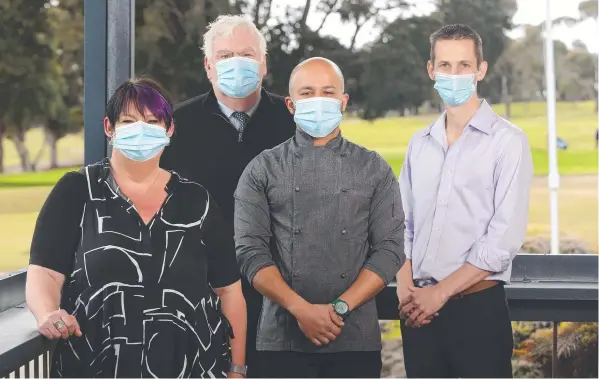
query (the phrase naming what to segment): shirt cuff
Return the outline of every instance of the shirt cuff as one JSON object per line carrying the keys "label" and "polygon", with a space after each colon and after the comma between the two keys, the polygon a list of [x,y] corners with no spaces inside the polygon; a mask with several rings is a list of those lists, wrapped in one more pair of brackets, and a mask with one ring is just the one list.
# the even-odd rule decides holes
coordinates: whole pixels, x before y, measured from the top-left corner
{"label": "shirt cuff", "polygon": [[412,258],[412,251],[413,245],[411,241],[405,240],[404,241],[404,250],[405,258],[409,260],[413,259]]}
{"label": "shirt cuff", "polygon": [[509,252],[477,241],[475,242],[470,251],[467,258],[467,262],[480,269],[495,273],[503,272],[507,270],[511,261],[511,256]]}
{"label": "shirt cuff", "polygon": [[253,286],[253,280],[255,276],[258,272],[264,268],[275,265],[270,257],[266,255],[259,254],[254,256],[247,261],[244,266],[242,270],[243,274],[247,279],[249,283]]}
{"label": "shirt cuff", "polygon": [[379,276],[383,281],[385,285],[387,285],[394,280],[397,273],[401,267],[402,263],[395,255],[382,253],[375,253],[368,260],[364,265],[363,268],[367,269],[373,272]]}

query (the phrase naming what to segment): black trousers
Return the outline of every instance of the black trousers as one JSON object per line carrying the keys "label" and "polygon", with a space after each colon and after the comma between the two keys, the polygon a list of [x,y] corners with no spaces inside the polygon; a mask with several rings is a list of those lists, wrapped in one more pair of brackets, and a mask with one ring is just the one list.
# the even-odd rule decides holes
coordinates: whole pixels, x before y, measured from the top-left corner
{"label": "black trousers", "polygon": [[259,378],[260,376],[256,374],[256,368],[258,364],[256,348],[256,342],[257,328],[262,305],[263,297],[257,290],[253,288],[244,277],[242,280],[242,289],[246,301],[247,313],[247,324],[246,347],[246,364],[248,368],[247,375],[248,378]]}
{"label": "black trousers", "polygon": [[380,351],[326,353],[311,353],[268,351],[258,351],[259,361],[259,376],[263,378],[380,378],[382,364]]}
{"label": "black trousers", "polygon": [[512,377],[511,361],[513,345],[512,329],[506,297],[503,285],[497,286],[456,299],[450,299],[431,323],[419,328],[409,328],[401,321],[404,358],[407,377],[479,377]]}

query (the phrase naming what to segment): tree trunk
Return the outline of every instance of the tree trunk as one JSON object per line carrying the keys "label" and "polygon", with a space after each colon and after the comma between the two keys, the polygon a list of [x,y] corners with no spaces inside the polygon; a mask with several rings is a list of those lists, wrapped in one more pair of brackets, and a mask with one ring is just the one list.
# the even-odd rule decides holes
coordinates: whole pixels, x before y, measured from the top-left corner
{"label": "tree trunk", "polygon": [[47,146],[49,143],[49,139],[51,135],[47,127],[45,125],[44,127],[44,139],[43,143],[35,157],[32,162],[31,165],[33,171],[37,171],[39,162],[42,158]]}
{"label": "tree trunk", "polygon": [[15,145],[15,147],[19,155],[21,162],[21,167],[23,172],[29,172],[32,168],[29,156],[29,153],[25,144],[25,133],[22,131],[18,131],[12,139]]}
{"label": "tree trunk", "polygon": [[307,24],[307,20],[310,9],[311,4],[311,0],[307,0],[303,10],[302,17],[300,21],[299,29],[298,42],[298,47],[297,51],[299,52],[300,56],[300,60],[302,60],[307,56],[306,51],[306,44],[305,35],[308,28]]}
{"label": "tree trunk", "polygon": [[262,4],[263,0],[258,0],[255,2],[254,17],[254,25],[260,30],[262,26],[260,22],[260,11]]}
{"label": "tree trunk", "polygon": [[318,34],[325,24],[328,18],[333,12],[337,7],[337,5],[339,2],[339,0],[335,0],[331,3],[330,4],[329,2],[330,6],[327,10],[319,27],[315,30],[315,34]]}
{"label": "tree trunk", "polygon": [[353,51],[357,40],[357,37],[363,26],[368,20],[367,18],[364,22],[360,23],[360,21],[357,21],[356,24],[356,28],[352,37],[350,45],[348,49],[350,50],[348,51]]}
{"label": "tree trunk", "polygon": [[55,135],[51,134],[48,137],[48,142],[50,149],[50,169],[53,169],[58,168],[58,157],[57,144],[58,140]]}

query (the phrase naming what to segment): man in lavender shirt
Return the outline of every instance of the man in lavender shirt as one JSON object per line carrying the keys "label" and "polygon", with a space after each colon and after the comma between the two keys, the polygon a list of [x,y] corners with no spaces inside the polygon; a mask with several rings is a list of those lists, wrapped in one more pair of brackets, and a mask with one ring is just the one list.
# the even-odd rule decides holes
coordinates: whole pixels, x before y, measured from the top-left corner
{"label": "man in lavender shirt", "polygon": [[533,172],[532,159],[528,140],[523,131],[497,115],[486,101],[477,97],[476,86],[485,76],[488,64],[483,60],[481,37],[466,25],[448,25],[431,35],[431,57],[427,66],[429,74],[447,109],[437,121],[418,132],[411,138],[399,180],[405,214],[405,252],[407,260],[397,276],[405,364],[407,377],[511,377],[512,333],[509,312],[503,285],[509,282],[512,260],[522,245],[526,232],[530,189]]}

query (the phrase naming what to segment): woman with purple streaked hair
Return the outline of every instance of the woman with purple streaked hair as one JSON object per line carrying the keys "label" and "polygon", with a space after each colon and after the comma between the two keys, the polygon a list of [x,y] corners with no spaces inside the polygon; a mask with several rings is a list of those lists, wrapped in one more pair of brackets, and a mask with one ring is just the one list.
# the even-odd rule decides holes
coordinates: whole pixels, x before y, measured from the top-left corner
{"label": "woman with purple streaked hair", "polygon": [[168,96],[157,83],[147,78],[130,79],[117,89],[107,104],[104,129],[113,149],[110,157],[64,176],[50,193],[39,214],[32,242],[27,279],[27,303],[37,321],[40,333],[50,339],[60,340],[52,357],[51,377],[242,377],[236,368],[245,366],[246,306],[242,293],[233,239],[213,198],[201,185],[159,167],[159,160],[174,131],[173,112]]}

